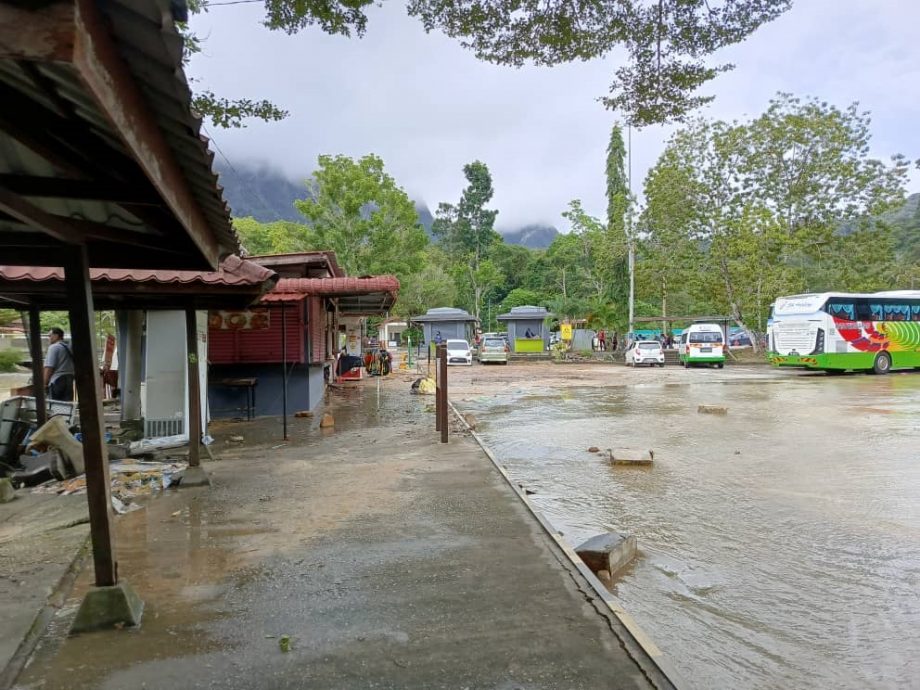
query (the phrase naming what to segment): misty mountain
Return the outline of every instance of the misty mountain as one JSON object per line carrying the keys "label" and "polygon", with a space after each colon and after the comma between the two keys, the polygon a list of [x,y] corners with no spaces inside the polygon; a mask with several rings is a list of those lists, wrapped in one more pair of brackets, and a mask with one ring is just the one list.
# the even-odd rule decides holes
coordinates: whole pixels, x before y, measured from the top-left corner
{"label": "misty mountain", "polygon": [[[307,198],[308,194],[305,184],[286,177],[282,172],[267,165],[237,164],[230,166],[227,162],[216,159],[214,167],[220,176],[220,183],[224,189],[224,195],[230,206],[234,217],[252,217],[261,222],[284,220],[304,223],[304,218],[294,207],[294,200]],[[552,226],[529,225],[514,231],[503,233],[506,242],[533,248],[547,248],[558,233]],[[426,202],[416,200],[415,204],[421,224],[430,236],[434,217]]]}
{"label": "misty mountain", "polygon": [[506,243],[521,245],[533,249],[544,249],[550,246],[555,238],[559,235],[558,230],[552,226],[539,224],[531,224],[519,229],[503,233],[504,238]]}
{"label": "misty mountain", "polygon": [[281,220],[304,222],[303,216],[293,206],[295,200],[307,198],[308,194],[304,183],[296,183],[277,170],[264,165],[253,165],[239,164],[232,166],[216,158],[213,166],[220,176],[219,182],[224,188],[224,196],[231,208],[233,217],[252,217],[262,222],[270,222]]}

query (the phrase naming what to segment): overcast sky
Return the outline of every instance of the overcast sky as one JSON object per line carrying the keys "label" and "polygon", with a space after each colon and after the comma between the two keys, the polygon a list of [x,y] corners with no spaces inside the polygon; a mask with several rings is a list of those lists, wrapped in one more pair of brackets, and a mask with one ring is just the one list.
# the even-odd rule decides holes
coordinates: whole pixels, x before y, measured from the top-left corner
{"label": "overcast sky", "polygon": [[[590,214],[604,216],[604,159],[610,128],[617,118],[595,100],[607,92],[620,56],[558,67],[516,69],[485,64],[442,34],[425,34],[419,22],[405,15],[405,3],[392,1],[372,10],[365,39],[330,37],[315,28],[290,36],[261,27],[261,5],[216,6],[193,19],[192,28],[205,39],[203,54],[195,56],[189,70],[199,86],[227,97],[268,98],[291,112],[287,121],[266,124],[254,122],[243,130],[208,130],[231,163],[264,162],[299,180],[310,175],[319,154],[380,155],[397,182],[415,199],[423,200],[434,210],[439,201],[456,202],[464,185],[462,165],[478,158],[488,164],[493,177],[500,230],[537,222],[568,229],[561,213],[572,199],[581,198]],[[736,69],[720,77],[703,91],[717,98],[702,114],[728,120],[758,115],[777,91],[817,96],[842,107],[856,100],[872,113],[873,155],[887,159],[893,152],[920,159],[920,3],[902,0],[795,0],[794,9],[756,32],[747,42],[716,54],[717,61],[735,63]],[[633,187],[639,190],[647,170],[661,153],[671,128],[654,127],[633,133]],[[909,191],[920,191],[920,177],[914,169]]]}

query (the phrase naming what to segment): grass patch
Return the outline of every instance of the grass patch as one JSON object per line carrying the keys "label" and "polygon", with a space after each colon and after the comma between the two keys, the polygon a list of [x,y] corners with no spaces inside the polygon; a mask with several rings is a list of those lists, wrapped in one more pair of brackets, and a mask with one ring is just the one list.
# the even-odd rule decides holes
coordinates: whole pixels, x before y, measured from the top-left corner
{"label": "grass patch", "polygon": [[24,358],[24,354],[21,350],[13,349],[6,349],[4,350],[0,350],[0,372],[4,372],[4,373],[16,371],[19,363]]}

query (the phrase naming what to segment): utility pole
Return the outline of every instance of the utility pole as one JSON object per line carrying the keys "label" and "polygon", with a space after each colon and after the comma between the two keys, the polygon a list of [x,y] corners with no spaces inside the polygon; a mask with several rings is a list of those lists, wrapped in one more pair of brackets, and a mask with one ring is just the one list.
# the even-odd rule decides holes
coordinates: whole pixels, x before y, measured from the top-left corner
{"label": "utility pole", "polygon": [[631,124],[627,124],[628,140],[628,162],[627,175],[628,189],[627,222],[628,262],[629,277],[628,328],[628,338],[633,333],[634,311],[635,275],[635,250],[632,223],[632,210],[631,159]]}

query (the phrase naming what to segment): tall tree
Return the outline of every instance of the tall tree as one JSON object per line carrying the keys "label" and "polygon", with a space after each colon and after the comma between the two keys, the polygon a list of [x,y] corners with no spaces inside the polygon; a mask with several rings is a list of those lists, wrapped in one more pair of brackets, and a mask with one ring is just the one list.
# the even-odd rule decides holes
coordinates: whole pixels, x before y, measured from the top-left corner
{"label": "tall tree", "polygon": [[632,231],[628,226],[631,198],[625,162],[626,154],[622,131],[620,125],[615,125],[612,129],[607,151],[606,168],[607,226],[603,260],[609,261],[609,269],[611,276],[611,297],[619,321],[624,322],[627,309],[629,286],[628,252],[631,239],[627,233]]}
{"label": "tall tree", "polygon": [[468,183],[457,205],[445,203],[439,204],[432,230],[447,252],[453,264],[454,277],[458,287],[458,292],[468,294],[473,315],[479,318],[484,296],[502,282],[502,274],[491,258],[494,245],[502,241],[501,236],[493,229],[498,210],[485,208],[494,195],[491,175],[486,165],[478,160],[464,166],[464,175]]}
{"label": "tall tree", "polygon": [[319,167],[307,183],[310,193],[309,198],[295,202],[295,206],[306,218],[312,229],[314,248],[335,250],[340,264],[351,274],[370,274],[391,273],[403,278],[422,269],[428,238],[420,224],[415,206],[406,194],[385,171],[383,160],[371,154],[357,160],[341,155],[319,157]]}
{"label": "tall tree", "polygon": [[[478,58],[497,64],[519,66],[528,62],[544,66],[597,58],[625,48],[626,60],[616,71],[609,97],[601,99],[608,107],[624,113],[631,124],[638,126],[680,120],[713,97],[697,95],[698,88],[732,66],[707,64],[706,59],[722,48],[741,42],[762,25],[778,17],[790,7],[793,0],[617,0],[611,3],[587,0],[406,0],[409,14],[420,19],[426,31],[440,30],[474,52]],[[328,34],[363,37],[368,21],[365,11],[375,0],[264,0],[265,26],[291,34],[315,25]],[[275,119],[286,114],[265,101],[236,102],[242,114]],[[217,124],[221,122],[222,100],[205,91],[203,101]],[[191,11],[206,11],[208,0],[192,0]],[[197,36],[187,37],[197,46]],[[230,117],[230,124],[241,121]]]}

